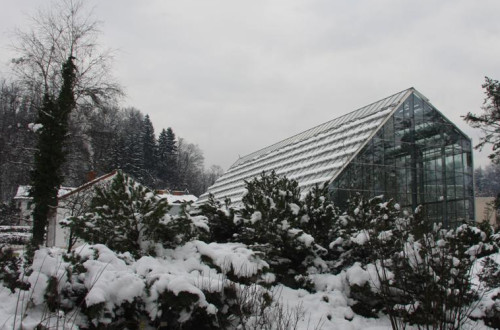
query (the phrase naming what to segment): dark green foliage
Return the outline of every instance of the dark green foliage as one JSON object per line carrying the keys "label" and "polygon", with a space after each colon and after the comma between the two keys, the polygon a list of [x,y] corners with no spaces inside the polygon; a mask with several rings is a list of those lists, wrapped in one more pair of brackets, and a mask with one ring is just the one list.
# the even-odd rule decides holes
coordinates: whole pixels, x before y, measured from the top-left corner
{"label": "dark green foliage", "polygon": [[[218,329],[215,315],[208,315],[204,309],[200,308],[197,304],[199,299],[198,295],[187,292],[180,292],[177,295],[169,291],[165,291],[158,297],[158,309],[161,310],[161,316],[156,320],[157,326],[165,327],[167,329]],[[188,314],[189,316],[185,321],[184,317]]]}
{"label": "dark green foliage", "polygon": [[470,112],[464,118],[472,127],[479,128],[483,131],[484,135],[481,139],[481,142],[475,147],[480,149],[488,144],[492,145],[492,152],[488,157],[495,162],[500,162],[500,85],[499,81],[486,77],[485,82],[482,86],[485,91],[486,96],[483,107],[483,113],[479,115],[474,114]]}
{"label": "dark green foliage", "polygon": [[104,244],[114,251],[121,252],[129,252],[136,256],[142,255],[141,242],[147,241],[160,242],[164,240],[165,226],[162,221],[169,208],[166,199],[160,199],[150,190],[118,171],[109,185],[95,188],[95,195],[90,203],[89,212],[81,216],[69,218],[65,225],[69,227],[76,236],[87,242]]}
{"label": "dark green foliage", "polygon": [[207,241],[209,234],[209,228],[207,224],[207,220],[205,216],[192,211],[192,202],[182,204],[178,215],[167,215],[165,218],[161,233],[159,237],[164,247],[169,248],[174,248],[186,242],[194,240],[200,240]]}
{"label": "dark green foliage", "polygon": [[38,114],[37,124],[42,125],[38,138],[37,149],[34,159],[35,165],[32,175],[32,187],[30,194],[33,200],[35,206],[33,212],[33,232],[32,245],[35,247],[42,245],[44,240],[48,214],[50,210],[54,210],[57,206],[57,193],[63,180],[61,168],[65,160],[65,154],[64,145],[68,131],[68,121],[69,115],[75,105],[75,101],[73,91],[75,80],[75,66],[71,55],[64,64],[62,70],[63,83],[57,100],[53,101],[47,93],[44,97],[43,105]]}
{"label": "dark green foliage", "polygon": [[[484,308],[484,315],[482,318],[486,325],[496,329],[500,329],[500,294],[497,289],[500,288],[500,265],[493,259],[495,258],[487,257],[482,260],[483,271],[479,274],[479,278],[485,287],[488,292],[489,299],[491,299],[492,303],[491,305]],[[496,240],[500,238],[498,234],[497,234],[492,237]]]}
{"label": "dark green foliage", "polygon": [[74,251],[63,255],[64,262],[70,262],[65,273],[67,283],[63,286],[57,286],[58,278],[50,278],[44,297],[48,307],[52,311],[62,310],[67,313],[77,309],[90,320],[89,329],[138,329],[140,321],[144,319],[144,303],[140,297],[135,297],[131,302],[125,301],[118,306],[114,306],[112,310],[108,310],[105,303],[95,304],[87,306],[85,299],[89,291],[84,282],[85,274],[87,270],[83,263],[91,259],[95,260],[99,258],[100,251],[96,249],[94,255],[83,258]]}
{"label": "dark green foliage", "polygon": [[396,252],[401,243],[402,235],[401,230],[402,222],[408,221],[400,210],[399,205],[392,200],[385,202],[381,196],[367,200],[360,195],[357,195],[350,200],[347,210],[340,218],[338,225],[339,239],[330,245],[331,251],[336,251],[340,255],[335,266],[337,272],[357,262],[364,264],[374,262],[384,256],[389,256]]}
{"label": "dark green foliage", "polygon": [[276,175],[274,171],[269,174],[262,173],[260,177],[246,183],[247,192],[242,200],[243,206],[239,212],[241,217],[241,228],[235,240],[245,243],[255,250],[264,253],[264,258],[270,265],[272,270],[277,276],[277,281],[292,287],[306,286],[303,276],[307,274],[310,267],[315,268],[325,266],[320,257],[327,250],[315,243],[313,238],[305,229],[312,226],[308,222],[316,219],[305,220],[306,213],[302,207],[298,183]]}
{"label": "dark green foliage", "polygon": [[143,150],[142,146],[139,142],[141,139],[140,132],[132,131],[125,135],[124,140],[124,149],[117,152],[122,152],[124,156],[124,163],[120,166],[116,167],[121,169],[136,179],[140,181],[144,180],[145,176]]}
{"label": "dark green foliage", "polygon": [[164,146],[164,150],[166,153],[166,169],[167,175],[170,181],[170,185],[175,188],[179,185],[178,180],[179,180],[178,176],[178,171],[179,171],[177,163],[178,161],[178,149],[177,144],[176,137],[172,129],[173,128],[168,127],[166,133],[166,142]]}
{"label": "dark green foliage", "polygon": [[300,220],[300,228],[313,236],[315,240],[315,242],[325,248],[328,248],[331,242],[338,237],[340,227],[338,222],[340,213],[339,209],[334,206],[329,197],[328,185],[325,184],[323,187],[315,186],[307,193],[302,202],[302,209],[304,212]]}
{"label": "dark green foliage", "polygon": [[366,316],[375,316],[378,311],[382,311],[389,315],[393,328],[397,329],[407,324],[412,324],[433,329],[459,329],[467,319],[473,305],[479,298],[480,291],[472,282],[472,270],[477,258],[496,252],[498,248],[495,242],[490,239],[489,232],[473,226],[465,225],[449,230],[442,229],[440,225],[432,224],[426,221],[421,208],[417,209],[415,214],[410,216],[391,201],[383,202],[378,198],[366,201],[359,197],[353,200],[345,216],[341,218],[343,237],[341,244],[341,269],[345,269],[356,262],[362,269],[371,270],[369,283],[361,286],[355,283],[351,286],[351,296],[357,301],[352,309]]}
{"label": "dark green foliage", "polygon": [[111,148],[111,165],[109,168],[122,170],[129,175],[139,180],[144,179],[144,162],[142,150],[142,146],[138,143],[140,135],[136,132],[132,131],[124,136],[117,136],[115,139]]}
{"label": "dark green foliage", "polygon": [[59,282],[57,277],[53,276],[52,276],[48,279],[48,283],[44,294],[44,299],[50,312],[54,312],[58,309],[60,305],[58,287]]}
{"label": "dark green foliage", "polygon": [[397,299],[393,300],[387,287],[388,281],[388,270],[379,264],[398,252],[402,245],[404,238],[402,230],[405,223],[410,220],[400,210],[399,205],[392,200],[385,202],[381,196],[367,200],[360,195],[356,195],[349,202],[347,209],[338,222],[340,238],[330,245],[330,252],[338,256],[333,267],[336,273],[346,269],[357,263],[364,269],[369,265],[375,265],[378,275],[372,281],[381,283],[377,290],[367,283],[363,285],[351,284],[351,297],[357,301],[352,308],[355,312],[367,317],[375,317],[379,311],[389,312]]}
{"label": "dark green foliage", "polygon": [[20,210],[15,206],[14,202],[8,203],[6,203],[0,202],[0,225],[15,225],[19,224],[19,214]]}
{"label": "dark green foliage", "polygon": [[207,217],[210,225],[210,239],[219,242],[243,242],[255,251],[263,252],[263,258],[270,264],[272,272],[276,274],[278,282],[294,287],[310,288],[310,284],[306,274],[325,271],[329,268],[327,258],[336,258],[338,254],[328,252],[327,247],[338,235],[338,228],[339,212],[328,198],[328,187],[315,187],[302,199],[297,182],[289,180],[285,177],[278,177],[274,171],[269,174],[262,173],[260,177],[246,183],[247,191],[242,200],[242,206],[238,208],[233,208],[229,199],[223,204],[210,196],[207,202],[199,207],[200,213]]}
{"label": "dark green foliage", "polygon": [[155,178],[156,180],[156,174],[155,172],[158,159],[157,145],[154,130],[153,125],[148,115],[146,115],[143,122],[141,136],[140,140],[142,144],[143,161],[144,165],[144,181],[143,183],[150,187],[155,187],[156,185]]}
{"label": "dark green foliage", "polygon": [[140,327],[141,321],[144,321],[143,306],[144,304],[141,299],[136,297],[132,302],[125,301],[119,306],[115,306],[111,312],[105,308],[105,303],[95,304],[91,306],[86,306],[84,302],[81,307],[81,311],[91,322],[89,325],[88,329],[96,329],[94,330],[103,329],[117,330],[126,329],[139,329]]}
{"label": "dark green foliage", "polygon": [[21,258],[15,254],[13,250],[9,247],[4,246],[0,246],[0,281],[2,281],[4,286],[11,290],[12,293],[14,293],[16,289],[26,290],[30,287],[29,283],[22,282],[22,266],[23,262]]}
{"label": "dark green foliage", "polygon": [[88,291],[83,282],[83,275],[88,271],[83,264],[89,258],[84,258],[72,251],[63,255],[63,260],[71,264],[66,269],[65,275],[69,284],[62,287],[60,292],[61,298],[58,300],[64,302],[59,305],[58,308],[66,312],[81,306],[85,306],[85,298],[88,293]]}
{"label": "dark green foliage", "polygon": [[[470,307],[480,296],[480,291],[472,282],[472,272],[476,258],[496,252],[497,247],[491,243],[488,236],[477,227],[464,225],[452,230],[444,230],[436,225],[429,232],[424,233],[419,240],[417,234],[413,235],[411,227],[403,250],[392,257],[393,264],[394,282],[390,285],[402,291],[398,296],[403,305],[413,304],[412,309],[393,309],[404,321],[424,325],[430,325],[434,328],[460,328],[467,319],[471,311]],[[435,306],[443,306],[437,310]]]}
{"label": "dark green foliage", "polygon": [[[45,296],[45,301],[52,311],[61,310],[68,314],[73,310],[78,309],[89,320],[89,329],[135,329],[145,324],[168,329],[216,329],[233,328],[246,321],[252,316],[263,313],[273,304],[273,298],[267,290],[254,284],[247,285],[240,285],[245,282],[253,282],[244,275],[228,272],[233,280],[221,277],[215,287],[208,281],[206,286],[202,284],[193,288],[195,292],[188,288],[177,292],[175,285],[171,288],[162,284],[156,286],[158,279],[172,283],[171,274],[162,274],[158,277],[152,276],[145,282],[144,295],[135,296],[132,302],[123,301],[119,306],[102,303],[86,306],[85,298],[89,291],[85,278],[87,270],[84,264],[90,260],[100,260],[102,251],[108,254],[107,249],[102,247],[90,247],[96,252],[82,257],[75,251],[64,255],[64,261],[71,264],[65,268],[66,284],[58,287],[56,278],[50,279]],[[213,267],[214,263],[209,256],[201,255],[209,267]],[[146,306],[145,301],[153,304],[159,313],[155,314],[148,314],[152,305]],[[127,263],[135,261],[131,258],[117,255]],[[154,297],[154,301],[150,301],[150,297]],[[208,308],[207,303],[213,305]]]}
{"label": "dark green foliage", "polygon": [[210,194],[207,202],[199,206],[200,213],[207,217],[210,228],[210,237],[207,239],[211,242],[225,243],[228,242],[234,242],[237,235],[241,228],[241,223],[235,223],[235,210],[230,207],[230,199],[226,200],[225,205],[214,199],[214,196]]}
{"label": "dark green foliage", "polygon": [[362,316],[372,318],[378,318],[379,312],[384,309],[384,302],[381,298],[379,294],[374,292],[373,291],[369,283],[365,283],[362,287],[356,284],[350,286],[351,291],[349,296],[355,300],[355,301],[351,308],[353,311],[355,313]]}
{"label": "dark green foliage", "polygon": [[493,259],[487,256],[482,262],[483,270],[479,276],[479,277],[486,287],[488,289],[492,289],[500,287],[500,265]]}
{"label": "dark green foliage", "polygon": [[170,177],[168,174],[168,160],[169,154],[167,146],[168,142],[167,134],[164,128],[159,135],[157,144],[158,146],[157,162],[156,167],[160,187],[165,188],[168,186],[168,182]]}
{"label": "dark green foliage", "polygon": [[167,130],[163,129],[160,134],[158,140],[158,157],[157,170],[162,188],[176,189],[179,186],[178,181],[178,171],[177,160],[178,154],[176,138],[173,130],[169,127]]}

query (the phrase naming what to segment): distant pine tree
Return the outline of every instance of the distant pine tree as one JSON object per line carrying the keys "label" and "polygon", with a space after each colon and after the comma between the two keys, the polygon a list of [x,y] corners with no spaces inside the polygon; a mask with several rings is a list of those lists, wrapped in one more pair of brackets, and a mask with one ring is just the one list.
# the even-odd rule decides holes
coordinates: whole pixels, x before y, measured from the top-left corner
{"label": "distant pine tree", "polygon": [[168,139],[166,130],[164,128],[160,133],[158,139],[158,160],[156,168],[158,179],[159,177],[159,187],[164,188],[168,186],[168,172],[167,174],[168,150],[167,146],[168,142],[167,139]]}
{"label": "distant pine tree", "polygon": [[73,62],[73,58],[71,55],[63,65],[62,71],[63,83],[57,100],[53,101],[47,93],[44,97],[43,107],[39,110],[37,124],[41,125],[38,138],[37,149],[34,159],[34,169],[31,174],[32,186],[30,193],[35,206],[33,212],[33,227],[32,246],[35,248],[43,244],[49,210],[57,208],[57,194],[60,186],[63,180],[61,173],[61,167],[65,160],[65,154],[64,145],[68,131],[68,117],[75,105],[74,93],[73,90],[75,79],[76,68]]}
{"label": "distant pine tree", "polygon": [[168,154],[167,161],[167,171],[169,179],[169,185],[173,188],[178,188],[179,182],[178,184],[179,178],[179,172],[177,164],[178,164],[178,150],[176,138],[174,132],[169,126],[167,129],[167,156]]}
{"label": "distant pine tree", "polygon": [[146,115],[144,119],[143,124],[141,135],[141,140],[143,156],[144,178],[144,184],[145,184],[151,187],[155,186],[156,178],[156,164],[158,159],[157,154],[157,147],[153,124],[150,119],[149,115]]}
{"label": "distant pine tree", "polygon": [[110,162],[110,167],[109,171],[113,170],[114,169],[123,169],[126,161],[125,148],[125,140],[122,136],[118,135],[112,143],[111,149]]}
{"label": "distant pine tree", "polygon": [[145,175],[144,174],[144,155],[142,147],[140,143],[140,133],[133,134],[133,132],[126,136],[124,146],[125,154],[125,158],[123,166],[121,168],[127,173],[136,179],[140,182],[144,182]]}
{"label": "distant pine tree", "polygon": [[176,139],[173,130],[169,127],[167,130],[163,129],[158,138],[158,155],[157,172],[161,182],[161,186],[172,189],[178,188],[178,168],[177,163],[178,151]]}

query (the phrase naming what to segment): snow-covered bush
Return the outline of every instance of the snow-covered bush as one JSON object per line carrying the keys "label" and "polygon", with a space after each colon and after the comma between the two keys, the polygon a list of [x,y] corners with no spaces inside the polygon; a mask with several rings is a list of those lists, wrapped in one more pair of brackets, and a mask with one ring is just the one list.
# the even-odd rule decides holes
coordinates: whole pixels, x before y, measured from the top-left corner
{"label": "snow-covered bush", "polygon": [[[496,252],[497,248],[483,231],[474,226],[464,224],[454,229],[443,229],[440,225],[434,224],[429,232],[425,232],[419,235],[410,229],[400,253],[393,255],[391,267],[395,277],[388,287],[398,289],[398,298],[402,301],[393,307],[393,311],[406,322],[424,325],[430,325],[434,328],[445,329],[454,329],[461,328],[468,318],[476,302],[479,298],[484,288],[473,282],[473,271],[478,257]],[[417,212],[415,219],[420,216]],[[442,306],[438,310],[435,306]]]}
{"label": "snow-covered bush", "polygon": [[208,201],[199,206],[199,213],[206,217],[210,228],[208,240],[211,242],[215,242],[222,243],[235,241],[241,228],[241,224],[236,222],[235,221],[235,211],[233,207],[232,208],[230,199],[226,199],[225,203],[222,203],[214,198],[213,194],[209,194]]}
{"label": "snow-covered bush", "polygon": [[129,252],[136,256],[142,255],[143,251],[142,245],[144,241],[159,241],[163,232],[163,226],[162,221],[168,209],[167,201],[159,198],[147,188],[137,183],[119,170],[110,183],[101,187],[96,187],[94,195],[90,203],[88,212],[82,215],[68,218],[62,225],[68,226],[75,236],[86,242],[103,244],[118,252]]}
{"label": "snow-covered bush", "polygon": [[197,209],[192,206],[192,202],[184,202],[181,206],[178,214],[173,216],[171,215],[166,215],[162,221],[162,232],[160,233],[158,241],[162,243],[164,247],[170,248],[174,248],[183,243],[193,240],[199,240],[208,241],[210,230],[208,224],[208,220],[206,216],[198,212]]}
{"label": "snow-covered bush", "polygon": [[[25,278],[31,289],[25,294],[19,295],[17,312],[21,315],[39,316],[38,322],[42,321],[42,327],[51,320],[57,319],[62,328],[76,325],[85,328],[138,328],[145,324],[155,328],[166,325],[171,329],[189,328],[204,329],[235,328],[243,322],[247,323],[259,311],[276,306],[269,291],[256,283],[273,281],[273,276],[265,273],[268,266],[258,255],[240,243],[217,244],[192,241],[173,249],[164,249],[157,245],[157,257],[146,256],[136,259],[129,253],[115,253],[102,244],[82,246],[68,253],[59,248],[37,250],[33,258],[32,273]],[[28,319],[24,325],[28,328],[36,326],[36,319]]]}
{"label": "snow-covered bush", "polygon": [[115,177],[108,184],[96,187],[86,214],[70,217],[62,222],[63,226],[69,227],[74,236],[86,242],[94,244],[103,244],[117,252],[129,252],[136,257],[154,252],[154,243],[162,243],[166,247],[174,247],[197,237],[197,233],[201,231],[208,231],[205,218],[201,217],[190,216],[185,210],[191,206],[184,205],[183,210],[179,216],[171,216],[167,214],[169,207],[166,200],[158,197],[154,192],[139,184],[129,177],[118,171]]}
{"label": "snow-covered bush", "polygon": [[403,211],[393,201],[383,202],[380,197],[366,201],[359,197],[354,199],[350,208],[341,219],[343,236],[339,244],[344,252],[341,257],[342,267],[347,272],[347,280],[351,287],[351,296],[358,302],[352,306],[355,312],[367,316],[375,316],[379,310],[389,315],[393,328],[404,328],[406,323],[435,329],[454,329],[461,328],[468,318],[481,293],[482,288],[473,282],[473,271],[478,257],[494,253],[498,249],[496,243],[490,239],[489,235],[477,227],[465,224],[453,229],[443,229],[440,225],[429,223],[423,216],[422,209],[418,208],[412,216]]}
{"label": "snow-covered bush", "polygon": [[285,177],[279,177],[272,171],[270,174],[262,173],[260,177],[246,183],[247,191],[242,200],[243,205],[239,211],[235,220],[240,227],[234,238],[246,244],[254,250],[262,252],[266,260],[277,277],[277,281],[286,285],[293,287],[307,286],[306,275],[312,273],[316,273],[328,270],[328,266],[321,257],[328,252],[325,248],[316,243],[315,238],[306,229],[317,229],[321,228],[318,217],[318,228],[310,223],[316,221],[310,217],[315,212],[310,207],[306,207],[300,197],[300,190],[296,181],[289,180]]}
{"label": "snow-covered bush", "polygon": [[392,273],[385,265],[392,255],[398,252],[402,245],[403,235],[403,226],[410,220],[400,209],[399,205],[392,200],[386,201],[380,196],[368,200],[357,194],[349,202],[347,210],[343,213],[338,222],[338,238],[331,242],[329,246],[331,252],[337,255],[334,265],[334,271],[337,273],[347,269],[347,279],[350,286],[350,295],[356,302],[352,307],[355,312],[368,317],[375,317],[380,310],[389,310],[392,303],[388,296],[384,296],[384,285],[391,280]]}
{"label": "snow-covered bush", "polygon": [[[485,287],[486,291],[479,304],[477,309],[473,312],[473,316],[484,321],[486,325],[496,329],[500,328],[500,254],[499,253],[482,258],[481,263],[482,268],[478,275],[478,278]],[[497,242],[497,247],[500,239],[500,233],[492,235],[493,241]]]}
{"label": "snow-covered bush", "polygon": [[372,263],[384,256],[388,256],[397,251],[399,243],[396,242],[402,239],[402,226],[410,220],[406,214],[401,211],[399,204],[392,200],[385,201],[381,195],[370,199],[365,199],[360,195],[356,195],[349,202],[347,209],[341,216],[337,224],[338,237],[329,243],[329,248],[340,253],[337,260],[336,267],[337,272],[358,262],[365,264]]}
{"label": "snow-covered bush", "polygon": [[22,269],[23,262],[22,258],[15,254],[12,248],[4,245],[0,245],[0,282],[2,282],[4,286],[14,292],[16,288],[26,290],[29,286],[24,282],[22,280]]}

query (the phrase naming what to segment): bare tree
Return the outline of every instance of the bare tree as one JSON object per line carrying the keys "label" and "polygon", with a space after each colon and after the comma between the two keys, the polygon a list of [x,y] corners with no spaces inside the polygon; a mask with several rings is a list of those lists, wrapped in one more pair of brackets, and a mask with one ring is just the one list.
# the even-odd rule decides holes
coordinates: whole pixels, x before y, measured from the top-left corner
{"label": "bare tree", "polygon": [[32,165],[32,154],[35,141],[35,134],[28,129],[28,124],[34,121],[34,113],[30,112],[30,108],[36,105],[36,101],[22,94],[21,90],[16,83],[8,82],[4,80],[0,80],[0,201],[9,201],[14,195],[18,185],[27,183],[26,181],[29,176],[29,171]]}
{"label": "bare tree", "polygon": [[224,171],[222,167],[218,165],[212,165],[212,166],[204,171],[203,175],[203,179],[201,193],[205,192],[206,190],[216,182],[216,180],[224,174]]}
{"label": "bare tree", "polygon": [[203,153],[197,144],[188,143],[184,138],[179,138],[178,147],[178,166],[179,188],[186,189],[197,195],[203,192],[203,187],[204,161]]}
{"label": "bare tree", "polygon": [[39,9],[31,18],[31,23],[28,30],[16,29],[15,34],[16,38],[12,48],[20,55],[12,60],[14,72],[29,90],[42,94],[56,95],[62,83],[61,70],[62,65],[69,56],[73,56],[77,69],[75,85],[75,97],[77,104],[89,102],[96,104],[108,101],[121,94],[121,87],[109,77],[112,55],[110,50],[102,50],[98,43],[99,29],[100,22],[95,19],[91,10],[86,8],[83,0],[61,0],[53,3],[44,9]]}
{"label": "bare tree", "polygon": [[[40,8],[30,19],[26,29],[17,29],[12,47],[18,55],[12,61],[12,67],[15,75],[20,82],[25,92],[33,97],[37,96],[41,100],[46,95],[54,99],[62,85],[61,67],[64,62],[71,56],[76,68],[74,86],[75,107],[69,116],[69,133],[65,147],[68,155],[64,169],[65,185],[78,185],[83,183],[86,171],[95,170],[92,128],[90,122],[92,117],[101,113],[104,108],[112,107],[123,93],[119,84],[115,82],[110,73],[110,65],[113,58],[111,50],[101,47],[98,41],[100,22],[93,16],[93,11],[84,0],[52,0],[47,7]],[[36,106],[31,111],[37,110]]]}

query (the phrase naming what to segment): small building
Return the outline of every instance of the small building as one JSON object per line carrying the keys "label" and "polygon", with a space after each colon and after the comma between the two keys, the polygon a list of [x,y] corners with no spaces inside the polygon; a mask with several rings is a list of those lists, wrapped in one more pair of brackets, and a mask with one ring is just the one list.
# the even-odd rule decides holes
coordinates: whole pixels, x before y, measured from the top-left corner
{"label": "small building", "polygon": [[[29,196],[30,192],[31,186],[27,185],[20,185],[17,190],[16,194],[13,198],[15,206],[19,209],[19,218],[18,225],[24,226],[28,225],[32,225],[32,212],[33,210],[32,197]],[[58,196],[64,195],[76,188],[68,187],[61,187],[58,192]]]}
{"label": "small building", "polygon": [[93,189],[98,185],[102,185],[113,179],[117,172],[116,170],[94,179],[80,186],[69,191],[64,194],[60,194],[58,198],[58,205],[57,209],[49,213],[48,219],[47,236],[47,246],[51,247],[54,246],[65,248],[68,246],[69,238],[69,229],[64,228],[60,225],[60,221],[69,217],[81,215],[85,212],[93,196]]}
{"label": "small building", "polygon": [[200,198],[198,202],[206,201],[210,192],[219,200],[230,198],[233,203],[240,203],[245,189],[244,180],[250,180],[264,171],[269,172],[274,170],[278,175],[284,175],[297,181],[303,194],[316,185],[328,185],[331,197],[335,204],[342,207],[353,194],[361,193],[367,197],[382,195],[395,200],[403,207],[411,210],[422,204],[429,220],[442,223],[446,226],[453,226],[461,221],[474,219],[473,162],[471,140],[430,103],[428,99],[413,88],[402,91],[240,158]]}
{"label": "small building", "polygon": [[[47,246],[55,246],[64,248],[68,247],[70,233],[68,228],[64,228],[60,225],[60,221],[72,216],[78,216],[87,212],[88,206],[94,195],[94,188],[97,186],[103,186],[113,179],[117,173],[116,170],[97,178],[90,176],[93,179],[79,187],[74,188],[66,193],[59,196],[57,210],[49,214],[47,234]],[[193,202],[197,200],[196,196],[190,194],[186,191],[175,191],[161,190],[157,192],[160,198],[166,198],[171,208],[168,214],[175,215],[179,214],[182,203],[187,202]]]}
{"label": "small building", "polygon": [[498,228],[500,223],[499,218],[498,210],[495,205],[496,197],[475,197],[475,217],[477,222],[488,221],[493,227]]}
{"label": "small building", "polygon": [[168,204],[171,206],[168,213],[171,215],[178,215],[181,210],[182,203],[196,202],[199,198],[193,195],[192,195],[187,191],[183,191],[157,190],[156,192],[160,198],[167,199]]}

